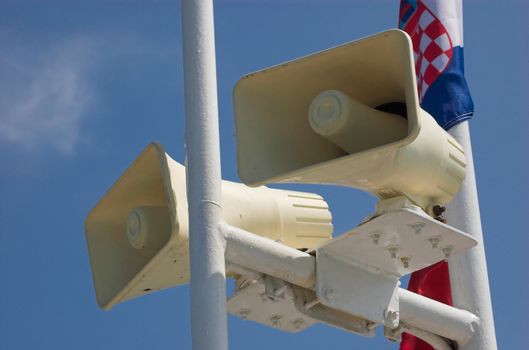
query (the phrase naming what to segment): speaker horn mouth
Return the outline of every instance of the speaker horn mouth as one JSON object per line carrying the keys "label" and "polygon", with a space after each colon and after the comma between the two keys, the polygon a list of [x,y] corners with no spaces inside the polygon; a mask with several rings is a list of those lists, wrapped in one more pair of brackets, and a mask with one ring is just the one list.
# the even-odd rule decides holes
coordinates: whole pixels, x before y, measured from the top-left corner
{"label": "speaker horn mouth", "polygon": [[[179,242],[186,241],[187,233],[180,230],[180,209],[176,208],[177,199],[172,189],[172,175],[175,181],[182,182],[185,174],[174,175],[168,170],[167,157],[162,146],[158,144],[150,144],[119,178],[90,212],[85,223],[85,231],[97,301],[102,308],[107,309],[120,302],[142,294],[148,288],[155,290],[165,288],[166,284],[147,278],[146,274],[154,266],[165,262],[165,252]],[[187,272],[183,270],[186,264],[179,261],[168,270],[175,276],[171,282]]]}

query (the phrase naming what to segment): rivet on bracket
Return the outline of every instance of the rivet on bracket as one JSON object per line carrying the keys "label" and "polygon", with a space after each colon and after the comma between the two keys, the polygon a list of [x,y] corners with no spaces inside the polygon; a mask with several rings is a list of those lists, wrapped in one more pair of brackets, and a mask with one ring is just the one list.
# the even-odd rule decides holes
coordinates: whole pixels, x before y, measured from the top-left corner
{"label": "rivet on bracket", "polygon": [[323,288],[322,291],[322,295],[324,299],[329,300],[333,299],[336,294],[336,292],[331,288]]}
{"label": "rivet on bracket", "polygon": [[248,317],[251,312],[251,310],[246,308],[243,308],[237,311],[237,315],[244,320],[248,318]]}
{"label": "rivet on bracket", "polygon": [[306,321],[302,318],[297,318],[292,321],[292,325],[293,325],[295,329],[299,329],[305,322]]}
{"label": "rivet on bracket", "polygon": [[398,247],[396,246],[388,246],[387,249],[391,257],[391,258],[396,259],[397,257],[398,251]]}
{"label": "rivet on bracket", "polygon": [[381,234],[379,232],[375,232],[370,235],[372,240],[375,245],[378,245],[380,240]]}
{"label": "rivet on bracket", "polygon": [[438,246],[441,240],[441,238],[437,236],[433,237],[428,238],[429,242],[431,243],[432,249],[434,249],[438,248]]}
{"label": "rivet on bracket", "polygon": [[454,248],[451,246],[445,246],[447,247],[442,247],[441,249],[445,256],[445,258],[447,258],[448,259],[452,253]]}
{"label": "rivet on bracket", "polygon": [[410,258],[405,256],[401,257],[400,259],[402,263],[404,268],[408,268],[409,266],[409,262]]}
{"label": "rivet on bracket", "polygon": [[281,315],[274,315],[270,318],[270,322],[271,322],[273,326],[279,327],[280,326],[280,322],[283,316]]}
{"label": "rivet on bracket", "polygon": [[416,234],[420,234],[425,225],[425,224],[421,222],[419,222],[410,224],[408,225],[412,228],[413,228]]}

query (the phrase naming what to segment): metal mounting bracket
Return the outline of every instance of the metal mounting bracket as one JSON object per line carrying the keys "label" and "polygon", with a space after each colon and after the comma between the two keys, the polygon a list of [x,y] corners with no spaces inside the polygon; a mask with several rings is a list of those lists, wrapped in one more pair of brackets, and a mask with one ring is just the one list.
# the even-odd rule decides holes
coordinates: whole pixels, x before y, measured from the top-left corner
{"label": "metal mounting bracket", "polygon": [[228,299],[227,304],[228,312],[243,319],[250,320],[278,329],[289,332],[299,332],[315,324],[316,320],[304,314],[297,310],[294,299],[295,297],[290,285],[282,280],[268,276],[264,276],[258,280],[243,280],[238,283],[238,289],[232,297]]}
{"label": "metal mounting bracket", "polygon": [[373,336],[376,324],[367,320],[324,306],[319,301],[314,291],[299,287],[270,276],[265,276],[255,280],[239,279],[236,293],[227,302],[228,312],[241,318],[254,321],[274,328],[289,332],[299,332],[319,322],[364,336]]}
{"label": "metal mounting bracket", "polygon": [[328,241],[316,248],[317,270],[316,293],[318,298],[323,305],[375,322],[384,324],[387,328],[396,328],[399,323],[399,307],[397,291],[400,277],[431,265],[478,244],[472,237],[454,228],[433,219],[417,207],[406,207],[385,212],[337,238]]}

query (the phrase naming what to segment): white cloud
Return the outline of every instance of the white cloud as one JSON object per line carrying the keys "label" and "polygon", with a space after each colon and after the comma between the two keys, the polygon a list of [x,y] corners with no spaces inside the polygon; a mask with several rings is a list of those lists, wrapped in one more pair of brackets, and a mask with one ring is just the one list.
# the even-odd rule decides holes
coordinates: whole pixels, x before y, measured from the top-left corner
{"label": "white cloud", "polygon": [[70,155],[81,141],[81,127],[93,100],[93,94],[89,76],[94,64],[94,46],[92,41],[82,36],[49,46],[44,50],[25,45],[0,42],[0,141],[18,146],[28,150],[49,148]]}

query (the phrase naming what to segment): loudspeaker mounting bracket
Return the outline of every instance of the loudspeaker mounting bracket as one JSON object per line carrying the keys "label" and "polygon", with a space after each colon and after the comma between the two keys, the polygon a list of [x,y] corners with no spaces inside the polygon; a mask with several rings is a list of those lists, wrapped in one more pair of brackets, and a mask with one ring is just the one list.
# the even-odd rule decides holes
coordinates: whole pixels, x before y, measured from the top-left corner
{"label": "loudspeaker mounting bracket", "polygon": [[317,265],[316,293],[319,300],[323,305],[384,325],[389,328],[396,328],[399,323],[398,287],[400,277],[436,263],[476,245],[476,241],[466,233],[433,219],[417,206],[409,205],[400,208],[395,201],[394,205],[387,205],[370,219],[354,229],[315,248]]}

